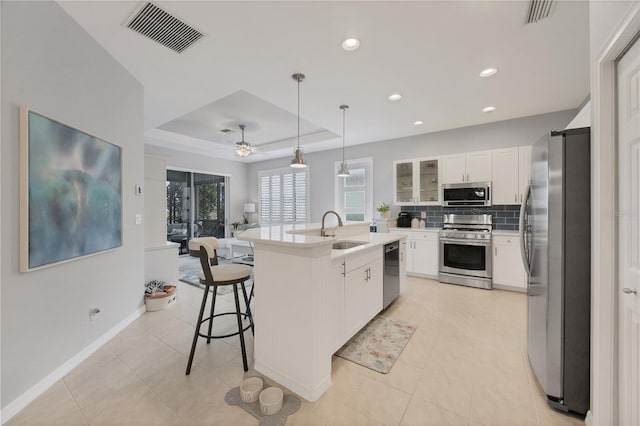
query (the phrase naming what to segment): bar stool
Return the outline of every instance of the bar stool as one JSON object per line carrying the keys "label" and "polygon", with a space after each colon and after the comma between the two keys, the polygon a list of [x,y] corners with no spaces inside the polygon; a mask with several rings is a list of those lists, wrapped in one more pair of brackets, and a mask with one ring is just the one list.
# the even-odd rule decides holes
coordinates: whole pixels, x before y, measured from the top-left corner
{"label": "bar stool", "polygon": [[[198,337],[205,337],[208,345],[211,340],[239,335],[243,360],[244,372],[248,371],[244,333],[249,327],[254,333],[254,325],[244,282],[250,278],[252,268],[247,265],[237,264],[209,265],[209,256],[205,246],[200,246],[200,260],[203,271],[200,275],[200,283],[205,285],[204,292],[186,371],[186,375],[190,374],[193,359],[197,343]],[[218,286],[232,285],[234,294],[236,311],[214,314],[215,304]],[[239,331],[224,335],[212,335],[213,318],[225,315],[236,315]],[[213,287],[211,308],[209,317],[202,319],[209,292],[211,287]],[[246,306],[246,313],[241,312],[238,293],[238,284],[240,284]],[[208,334],[200,333],[201,324],[208,322]],[[249,319],[249,325],[243,328],[242,323],[243,316]]]}

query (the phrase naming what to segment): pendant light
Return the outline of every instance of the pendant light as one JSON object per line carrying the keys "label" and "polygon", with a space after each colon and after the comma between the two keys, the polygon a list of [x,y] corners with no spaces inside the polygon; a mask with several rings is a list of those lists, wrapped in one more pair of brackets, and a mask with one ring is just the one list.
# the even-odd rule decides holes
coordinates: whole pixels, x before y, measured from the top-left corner
{"label": "pendant light", "polygon": [[350,175],[347,165],[345,161],[345,120],[346,110],[350,107],[347,105],[341,105],[339,107],[342,111],[343,115],[343,119],[342,146],[342,162],[339,171],[337,175],[339,177],[346,177]]}
{"label": "pendant light", "polygon": [[294,151],[294,158],[291,162],[290,167],[295,168],[305,168],[308,166],[304,161],[302,156],[303,152],[300,146],[300,84],[305,78],[304,74],[297,73],[292,75],[292,78],[297,81],[297,109],[297,146]]}
{"label": "pendant light", "polygon": [[239,127],[241,129],[242,133],[242,138],[241,142],[237,142],[236,145],[236,153],[241,157],[245,157],[249,155],[254,151],[254,147],[250,144],[244,140],[244,130],[246,126],[244,124],[240,124]]}

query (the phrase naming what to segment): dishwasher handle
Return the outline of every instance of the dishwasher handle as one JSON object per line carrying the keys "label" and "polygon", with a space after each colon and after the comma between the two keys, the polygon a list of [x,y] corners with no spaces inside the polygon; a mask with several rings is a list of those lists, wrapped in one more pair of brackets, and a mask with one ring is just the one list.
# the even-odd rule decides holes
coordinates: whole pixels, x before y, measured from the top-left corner
{"label": "dishwasher handle", "polygon": [[388,253],[399,249],[399,242],[394,242],[392,243],[386,244],[384,247],[385,253]]}

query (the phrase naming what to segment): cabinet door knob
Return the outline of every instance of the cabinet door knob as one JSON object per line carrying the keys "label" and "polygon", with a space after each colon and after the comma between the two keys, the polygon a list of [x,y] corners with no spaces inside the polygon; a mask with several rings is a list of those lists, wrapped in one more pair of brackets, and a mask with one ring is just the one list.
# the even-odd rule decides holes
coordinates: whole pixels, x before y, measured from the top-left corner
{"label": "cabinet door knob", "polygon": [[464,183],[465,178],[464,180],[464,172],[462,175],[462,180]]}
{"label": "cabinet door knob", "polygon": [[518,194],[515,194],[514,201],[516,204],[518,201]]}
{"label": "cabinet door knob", "polygon": [[623,293],[628,294],[632,294],[636,295],[637,293],[637,291],[629,288],[623,288]]}
{"label": "cabinet door knob", "polygon": [[495,256],[499,255],[498,254],[498,251],[496,246],[494,249]]}
{"label": "cabinet door knob", "polygon": [[466,180],[469,181],[469,175],[467,172]]}

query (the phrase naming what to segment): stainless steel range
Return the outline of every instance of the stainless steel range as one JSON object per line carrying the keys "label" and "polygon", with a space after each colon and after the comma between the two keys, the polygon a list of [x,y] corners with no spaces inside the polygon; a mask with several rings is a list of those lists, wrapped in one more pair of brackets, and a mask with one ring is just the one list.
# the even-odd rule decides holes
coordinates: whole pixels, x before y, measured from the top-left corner
{"label": "stainless steel range", "polygon": [[467,215],[445,214],[443,228],[439,233],[439,281],[449,283],[487,289],[492,289],[492,239],[491,235],[492,225],[492,215]]}

